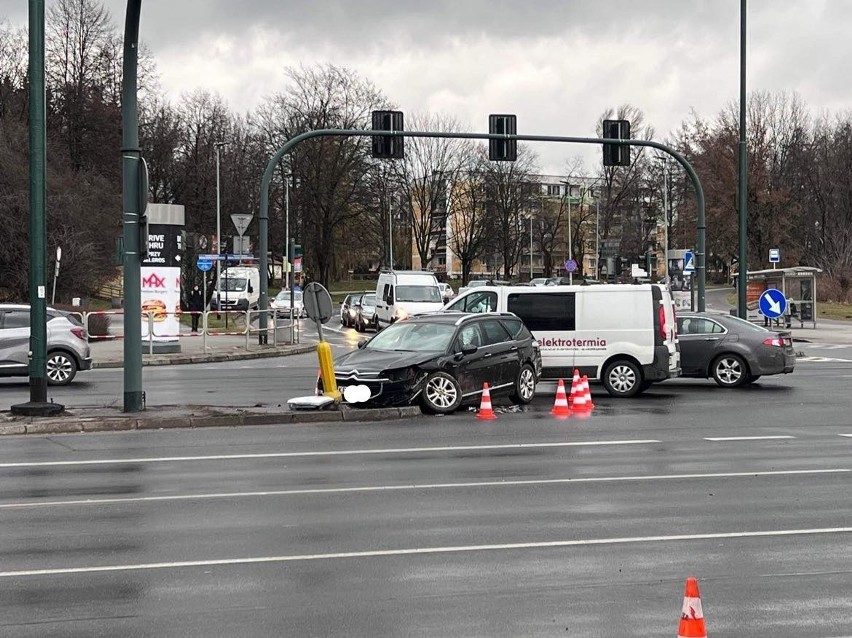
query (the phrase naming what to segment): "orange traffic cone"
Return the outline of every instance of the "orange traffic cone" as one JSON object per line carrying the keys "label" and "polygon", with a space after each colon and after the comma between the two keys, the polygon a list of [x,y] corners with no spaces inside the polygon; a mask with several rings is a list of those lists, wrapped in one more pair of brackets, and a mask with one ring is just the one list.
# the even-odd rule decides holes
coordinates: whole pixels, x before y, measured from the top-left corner
{"label": "orange traffic cone", "polygon": [[554,406],[551,411],[551,414],[558,417],[566,417],[570,416],[570,409],[563,379],[559,379],[555,402]]}
{"label": "orange traffic cone", "polygon": [[486,381],[483,385],[482,397],[480,407],[477,413],[477,419],[489,420],[496,419],[496,415],[493,410],[492,407],[488,383]]}
{"label": "orange traffic cone", "polygon": [[575,369],[573,374],[571,391],[569,399],[569,405],[573,406],[574,399],[576,398],[579,388],[580,379],[579,370]]}
{"label": "orange traffic cone", "polygon": [[572,402],[571,409],[572,414],[580,415],[584,413],[588,414],[590,410],[587,404],[587,398],[582,385],[582,380],[577,385],[577,391]]}
{"label": "orange traffic cone", "polygon": [[584,375],[582,381],[583,390],[586,400],[586,405],[587,409],[595,408],[590,391],[590,387],[587,375]]}
{"label": "orange traffic cone", "polygon": [[680,623],[678,633],[678,638],[707,638],[707,636],[697,581],[694,577],[689,577],[686,581],[685,592]]}

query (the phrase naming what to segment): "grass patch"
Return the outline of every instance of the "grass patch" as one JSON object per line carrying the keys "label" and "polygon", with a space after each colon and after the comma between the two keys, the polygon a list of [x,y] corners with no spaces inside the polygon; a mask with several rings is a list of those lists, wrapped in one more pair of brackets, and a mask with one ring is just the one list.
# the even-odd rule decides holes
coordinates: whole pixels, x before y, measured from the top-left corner
{"label": "grass patch", "polygon": [[848,321],[852,321],[852,304],[835,302],[817,302],[817,317],[835,320]]}

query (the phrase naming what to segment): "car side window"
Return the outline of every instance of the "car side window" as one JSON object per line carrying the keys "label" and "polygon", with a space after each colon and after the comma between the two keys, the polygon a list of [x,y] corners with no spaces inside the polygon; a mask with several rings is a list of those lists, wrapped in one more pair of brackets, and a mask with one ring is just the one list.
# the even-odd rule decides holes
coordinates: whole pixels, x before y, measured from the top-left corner
{"label": "car side window", "polygon": [[515,293],[508,296],[507,310],[519,317],[530,331],[575,331],[575,293],[559,293]]}
{"label": "car side window", "polygon": [[459,351],[465,346],[474,346],[479,347],[483,346],[479,328],[476,324],[470,324],[465,326],[460,330],[457,342],[456,350]]}
{"label": "car side window", "polygon": [[481,327],[484,334],[484,341],[483,345],[487,346],[506,342],[512,340],[511,336],[503,325],[498,320],[488,320],[481,323]]}
{"label": "car side window", "polygon": [[473,313],[495,312],[497,308],[497,296],[495,292],[487,291],[469,294],[447,309]]}
{"label": "car side window", "polygon": [[5,329],[24,328],[30,326],[30,315],[29,311],[11,310],[6,312],[2,327]]}
{"label": "car side window", "polygon": [[507,318],[500,320],[514,339],[523,339],[527,337],[527,332],[522,321],[517,318]]}
{"label": "car side window", "polygon": [[387,293],[387,298],[386,296],[387,303],[392,304],[394,303],[394,288],[392,284],[390,284]]}

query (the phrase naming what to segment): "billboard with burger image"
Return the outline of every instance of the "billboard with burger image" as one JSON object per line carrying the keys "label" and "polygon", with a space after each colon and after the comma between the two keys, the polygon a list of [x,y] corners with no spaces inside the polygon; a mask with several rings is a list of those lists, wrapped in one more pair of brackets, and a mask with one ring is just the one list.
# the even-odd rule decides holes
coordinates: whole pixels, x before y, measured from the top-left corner
{"label": "billboard with burger image", "polygon": [[141,264],[141,279],[142,337],[145,342],[149,339],[149,325],[152,329],[152,339],[156,342],[177,341],[180,333],[181,291],[181,259],[183,248],[181,244],[181,232],[183,225],[183,206],[159,204],[148,204],[149,221],[149,239],[148,254]]}

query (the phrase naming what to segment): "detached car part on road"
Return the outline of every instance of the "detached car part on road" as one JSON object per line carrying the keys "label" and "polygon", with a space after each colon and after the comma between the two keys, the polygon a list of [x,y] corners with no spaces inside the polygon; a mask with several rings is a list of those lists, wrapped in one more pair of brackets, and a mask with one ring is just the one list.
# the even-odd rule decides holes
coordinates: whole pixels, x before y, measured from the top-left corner
{"label": "detached car part on road", "polygon": [[[376,407],[418,404],[428,413],[445,414],[455,411],[464,403],[478,401],[485,383],[489,383],[492,396],[508,395],[514,403],[527,404],[534,398],[536,384],[541,374],[541,358],[538,345],[520,319],[509,313],[484,315],[444,312],[418,316],[396,322],[370,339],[361,342],[358,349],[335,359],[335,376],[337,385],[344,397],[364,395],[359,405]],[[322,393],[322,382],[318,379],[318,391]],[[350,386],[359,390],[347,392]]]}
{"label": "detached car part on road", "polygon": [[[78,370],[88,370],[93,366],[85,331],[81,323],[74,315],[48,307],[47,312],[47,351],[46,370],[47,382],[51,385],[67,385],[74,379]],[[29,377],[30,325],[30,306],[21,304],[0,304],[0,377]]]}
{"label": "detached car part on road", "polygon": [[761,376],[793,373],[796,357],[792,342],[791,333],[786,331],[771,331],[745,320],[725,314],[707,313],[682,313],[677,316],[679,342],[681,357],[682,377],[713,378],[719,386],[731,388],[757,381]]}

